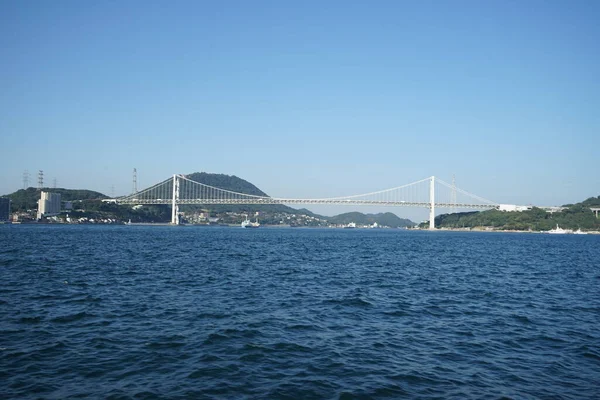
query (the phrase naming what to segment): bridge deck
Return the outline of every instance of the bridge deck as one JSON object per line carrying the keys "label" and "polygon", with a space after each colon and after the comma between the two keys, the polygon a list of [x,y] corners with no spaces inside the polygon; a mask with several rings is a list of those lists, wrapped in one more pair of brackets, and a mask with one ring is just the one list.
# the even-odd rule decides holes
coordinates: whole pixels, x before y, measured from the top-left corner
{"label": "bridge deck", "polygon": [[[177,200],[176,204],[181,205],[192,205],[196,204],[201,205],[261,205],[294,204],[307,204],[348,205],[375,206],[410,207],[418,207],[429,208],[431,204],[428,202],[386,201],[322,199],[288,199],[266,198],[253,198],[249,199],[181,199]],[[117,204],[126,204],[137,205],[141,204],[156,205],[160,204],[171,205],[173,200],[163,199],[114,199]],[[448,208],[487,209],[497,208],[496,205],[473,204],[463,203],[434,203],[435,207]]]}

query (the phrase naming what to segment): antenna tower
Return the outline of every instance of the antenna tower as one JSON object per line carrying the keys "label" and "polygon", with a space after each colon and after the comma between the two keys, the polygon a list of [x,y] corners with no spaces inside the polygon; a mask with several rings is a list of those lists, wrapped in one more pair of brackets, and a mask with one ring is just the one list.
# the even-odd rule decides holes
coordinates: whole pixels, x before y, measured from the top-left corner
{"label": "antenna tower", "polygon": [[23,174],[23,189],[27,189],[29,187],[29,183],[30,175],[28,170],[25,170]]}
{"label": "antenna tower", "polygon": [[137,169],[135,168],[133,168],[133,174],[132,189],[132,193],[137,193]]}
{"label": "antenna tower", "polygon": [[39,170],[38,173],[38,188],[40,191],[43,187],[44,174],[43,170]]}
{"label": "antenna tower", "polygon": [[57,180],[55,177],[53,180],[53,188],[56,189],[57,187]]}

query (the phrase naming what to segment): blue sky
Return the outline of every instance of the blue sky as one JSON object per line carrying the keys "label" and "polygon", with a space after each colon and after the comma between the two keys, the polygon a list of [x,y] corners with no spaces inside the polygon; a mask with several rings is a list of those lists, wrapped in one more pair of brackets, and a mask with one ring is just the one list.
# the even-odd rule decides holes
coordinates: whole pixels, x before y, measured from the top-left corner
{"label": "blue sky", "polygon": [[[459,187],[501,203],[555,205],[600,195],[600,24],[600,2],[594,1],[252,1],[159,1],[85,1],[21,2],[0,0],[0,88],[0,195],[21,189],[23,170],[31,173],[30,185],[37,185],[37,170],[43,169],[48,187],[57,178],[58,186],[120,193],[130,192],[132,168],[137,168],[139,187],[149,186],[173,174],[200,171],[231,174],[247,179],[272,196],[313,198],[362,193],[402,185],[434,174],[450,182],[454,173]],[[339,210],[317,209],[329,215]]]}

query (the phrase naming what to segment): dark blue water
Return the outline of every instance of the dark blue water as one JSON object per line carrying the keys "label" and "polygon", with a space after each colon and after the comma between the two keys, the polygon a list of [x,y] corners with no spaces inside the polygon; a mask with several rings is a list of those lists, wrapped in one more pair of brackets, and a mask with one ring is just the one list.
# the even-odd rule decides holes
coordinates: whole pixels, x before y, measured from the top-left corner
{"label": "dark blue water", "polygon": [[434,398],[591,399],[600,397],[600,236],[359,230],[260,229],[183,227],[19,226],[0,226],[0,398],[228,398],[303,399]]}

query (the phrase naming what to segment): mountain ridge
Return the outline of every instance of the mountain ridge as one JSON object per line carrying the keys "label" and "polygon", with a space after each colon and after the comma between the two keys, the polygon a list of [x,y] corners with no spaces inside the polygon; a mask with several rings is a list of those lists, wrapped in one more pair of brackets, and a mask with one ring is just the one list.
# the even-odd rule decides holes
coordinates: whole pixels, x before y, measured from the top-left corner
{"label": "mountain ridge", "polygon": [[[390,212],[371,214],[365,214],[358,212],[344,213],[330,217],[317,214],[305,208],[297,209],[282,204],[268,205],[181,205],[180,210],[184,212],[195,212],[199,210],[207,210],[215,214],[228,212],[247,213],[263,212],[276,214],[281,213],[303,215],[327,221],[332,224],[347,224],[351,222],[361,225],[371,225],[376,222],[379,226],[404,227],[415,225],[410,219],[401,218]],[[137,222],[136,216],[121,208],[131,208],[127,206],[101,204],[100,200],[108,198],[108,196],[96,191],[82,189],[44,188],[42,190],[61,194],[61,201],[74,201],[81,200],[85,209],[110,213],[122,218],[130,218]],[[258,196],[267,196],[269,195],[250,182],[236,176],[218,173],[198,172],[183,175],[188,179],[221,189]],[[23,212],[37,208],[37,202],[40,196],[38,189],[31,187],[3,196],[12,199],[12,212]],[[150,208],[161,209],[168,206],[146,206]],[[169,214],[164,210],[159,213],[164,216]]]}

